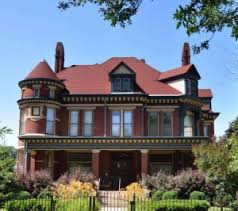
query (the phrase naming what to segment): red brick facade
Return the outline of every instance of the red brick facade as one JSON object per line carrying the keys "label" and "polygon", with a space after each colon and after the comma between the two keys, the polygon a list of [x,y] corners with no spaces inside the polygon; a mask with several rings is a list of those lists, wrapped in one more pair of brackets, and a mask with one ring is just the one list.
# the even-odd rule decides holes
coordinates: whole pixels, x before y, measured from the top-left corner
{"label": "red brick facade", "polygon": [[[190,65],[190,58],[183,58],[183,66],[179,68],[162,73],[158,72],[145,63],[133,57],[124,58],[113,58],[100,65],[82,66],[78,65],[68,68],[64,68],[64,50],[62,44],[57,43],[56,52],[55,74],[45,61],[39,63],[29,75],[18,84],[22,90],[21,98],[18,102],[20,110],[20,134],[17,169],[19,173],[33,173],[37,170],[46,169],[52,174],[53,178],[57,178],[66,171],[71,171],[76,167],[90,168],[96,178],[102,178],[108,174],[114,178],[120,178],[120,184],[124,186],[145,174],[153,173],[160,169],[172,174],[178,170],[192,165],[191,146],[195,144],[214,140],[214,121],[218,114],[212,111],[210,107],[212,96],[212,92],[205,90],[196,90],[192,93],[182,93],[181,84],[187,85],[186,80],[199,80],[200,76],[194,65]],[[116,86],[113,81],[115,77],[120,77],[121,82],[124,76],[128,77],[124,83],[133,81],[134,92],[113,92]],[[84,115],[88,111],[92,111],[92,120]],[[71,122],[70,115],[71,110],[76,113]],[[114,123],[112,116],[114,110],[120,117],[115,116]],[[153,131],[154,135],[150,135],[149,131],[154,124]],[[119,137],[113,134],[119,127]],[[129,112],[132,117],[125,117],[125,112]],[[149,117],[149,112],[154,112],[154,117]],[[78,134],[70,136],[72,130]],[[86,131],[92,131],[88,135],[84,135]],[[180,86],[173,82],[180,81]],[[129,131],[130,136],[124,135]],[[209,136],[205,137],[204,131]],[[189,49],[186,44],[185,49]],[[34,96],[39,91],[39,95]],[[115,184],[111,184],[113,189]]]}

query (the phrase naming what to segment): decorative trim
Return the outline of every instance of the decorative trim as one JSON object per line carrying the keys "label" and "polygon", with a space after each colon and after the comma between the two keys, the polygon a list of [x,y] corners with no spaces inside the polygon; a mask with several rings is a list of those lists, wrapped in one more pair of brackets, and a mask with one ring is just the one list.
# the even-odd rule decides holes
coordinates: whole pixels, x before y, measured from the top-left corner
{"label": "decorative trim", "polygon": [[20,88],[31,85],[43,84],[45,85],[59,87],[57,88],[63,89],[65,88],[64,84],[59,81],[51,79],[43,78],[36,78],[32,79],[26,79],[19,82],[18,84]]}
{"label": "decorative trim", "polygon": [[25,98],[17,101],[17,102],[20,107],[20,108],[24,107],[24,105],[28,106],[37,105],[41,104],[45,106],[49,105],[51,106],[55,105],[57,109],[58,108],[61,106],[61,105],[62,104],[55,99],[49,98],[45,98],[39,97],[41,98]]}
{"label": "decorative trim", "polygon": [[119,137],[121,138],[106,137],[108,138],[102,137],[88,137],[90,138],[82,137],[83,138],[77,137],[72,138],[68,137],[32,137],[20,136],[21,140],[23,140],[27,143],[29,148],[34,149],[76,149],[76,148],[85,149],[87,148],[94,149],[126,149],[132,148],[135,149],[191,149],[194,144],[208,143],[210,139],[207,137],[162,137],[158,138],[150,137],[139,137],[127,138]]}

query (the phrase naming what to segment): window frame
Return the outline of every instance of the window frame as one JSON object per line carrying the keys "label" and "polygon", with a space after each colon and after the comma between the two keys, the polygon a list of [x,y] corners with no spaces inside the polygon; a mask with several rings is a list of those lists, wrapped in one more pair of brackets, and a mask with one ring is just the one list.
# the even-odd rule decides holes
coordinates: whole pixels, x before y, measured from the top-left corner
{"label": "window frame", "polygon": [[[173,137],[173,111],[163,111],[162,114],[162,133],[164,137]],[[165,135],[164,130],[165,126],[164,128],[164,113],[170,113],[171,115],[171,119],[170,117],[171,123],[171,135]]]}
{"label": "window frame", "polygon": [[[133,137],[134,135],[134,114],[133,110],[121,109],[117,109],[119,110],[115,110],[111,111],[111,136],[113,137]],[[131,123],[125,123],[124,118],[124,113],[126,112],[131,112]],[[113,123],[113,112],[119,112],[119,118],[120,122],[118,123]],[[125,136],[125,128],[124,128],[126,124],[130,124],[131,126],[131,135],[127,135]],[[119,125],[119,135],[113,135],[113,124],[115,124]]]}
{"label": "window frame", "polygon": [[[79,132],[79,126],[80,118],[79,111],[75,110],[70,110],[69,113],[69,122],[68,135],[71,137],[76,137],[80,135]],[[71,115],[72,112],[76,112],[77,114],[77,123],[72,123],[71,120],[72,116]],[[73,125],[77,125],[77,134],[76,135],[72,135],[71,132],[71,126]]]}
{"label": "window frame", "polygon": [[21,109],[20,114],[20,118],[19,131],[19,135],[24,135],[25,133],[26,126],[27,114],[27,110],[28,109],[25,108]]}
{"label": "window frame", "polygon": [[159,125],[159,118],[160,120],[159,115],[160,112],[156,111],[148,111],[148,136],[154,137],[153,136],[153,135],[150,134],[150,113],[156,113],[157,119],[157,135],[154,136],[155,137],[160,135],[159,127],[160,123]]}
{"label": "window frame", "polygon": [[[56,125],[56,108],[52,107],[47,107],[46,114],[46,124],[45,133],[49,135],[55,135]],[[48,109],[53,109],[54,113],[54,120],[48,120]],[[49,122],[53,123],[53,129],[52,133],[49,133],[48,129],[47,131],[47,126]]]}
{"label": "window frame", "polygon": [[[195,127],[196,129],[195,124],[196,124],[195,121],[195,117],[193,113],[189,114],[191,113],[187,113],[184,117],[184,137],[194,137],[195,135]],[[192,118],[193,122],[192,120],[192,127],[190,126],[191,127],[185,126],[185,118],[188,117]],[[186,127],[187,128],[192,128],[192,135],[186,135],[185,132]]]}
{"label": "window frame", "polygon": [[[122,120],[121,115],[121,110],[115,110],[111,111],[111,136],[114,137],[121,137],[122,132],[120,131],[122,130],[121,127]],[[113,123],[113,114],[114,112],[118,112],[119,114],[119,123]],[[117,135],[113,135],[113,125],[115,124],[119,125],[119,134]]]}
{"label": "window frame", "polygon": [[[88,137],[92,137],[93,135],[93,127],[94,123],[93,125],[94,119],[94,114],[93,110],[84,110],[83,113],[83,127],[82,132],[83,136]],[[91,123],[86,123],[85,120],[85,113],[87,112],[91,112]],[[89,135],[85,135],[85,125],[90,125],[91,127],[91,134]]]}
{"label": "window frame", "polygon": [[[34,107],[31,107],[31,116],[38,117],[36,116],[40,116],[40,107],[36,106],[32,106]],[[38,109],[39,112],[36,114],[34,114],[34,109]]]}
{"label": "window frame", "polygon": [[134,92],[134,84],[135,82],[134,75],[130,74],[120,74],[112,76],[112,81],[111,79],[112,87],[111,85],[112,89],[112,92]]}
{"label": "window frame", "polygon": [[[122,120],[123,128],[122,136],[124,137],[132,137],[134,133],[133,127],[134,123],[133,121],[134,119],[134,112],[130,110],[122,110],[122,114],[123,116]],[[125,121],[125,114],[126,112],[130,112],[131,114],[131,123],[125,123],[124,119]],[[131,135],[127,135],[125,136],[125,125],[128,124],[131,126]]]}
{"label": "window frame", "polygon": [[38,98],[40,97],[40,87],[33,87],[33,97]]}
{"label": "window frame", "polygon": [[49,91],[49,98],[55,98],[55,89],[50,88]]}

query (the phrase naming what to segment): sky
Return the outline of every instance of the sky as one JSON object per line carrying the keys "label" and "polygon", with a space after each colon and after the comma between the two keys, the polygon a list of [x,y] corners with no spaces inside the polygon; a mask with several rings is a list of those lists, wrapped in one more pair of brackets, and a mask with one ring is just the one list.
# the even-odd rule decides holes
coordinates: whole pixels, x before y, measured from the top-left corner
{"label": "sky", "polygon": [[[147,63],[160,71],[164,71],[180,66],[182,46],[185,41],[193,45],[209,37],[209,35],[199,35],[188,38],[184,30],[176,30],[176,23],[173,19],[173,14],[178,6],[177,2],[184,3],[185,1],[144,1],[139,10],[137,15],[132,19],[133,23],[125,28],[113,27],[101,17],[96,6],[88,5],[82,8],[75,8],[65,11],[60,11],[57,7],[58,0],[45,0],[37,1],[23,0],[21,1],[2,1],[0,9],[0,87],[1,91],[0,118],[0,126],[7,126],[13,130],[13,134],[6,137],[4,144],[16,146],[18,133],[19,113],[17,102],[20,96],[19,81],[23,80],[38,62],[45,58],[54,69],[54,49],[57,41],[62,41],[65,48],[65,65],[82,64],[91,64],[100,63],[114,56],[132,56],[145,59]],[[197,55],[192,55],[191,61],[196,67],[202,78],[199,82],[200,88],[211,88],[213,92],[213,110],[221,113],[215,124],[215,136],[223,135],[229,124],[238,114],[238,44],[230,36],[230,31],[226,30],[214,36],[209,50]]]}

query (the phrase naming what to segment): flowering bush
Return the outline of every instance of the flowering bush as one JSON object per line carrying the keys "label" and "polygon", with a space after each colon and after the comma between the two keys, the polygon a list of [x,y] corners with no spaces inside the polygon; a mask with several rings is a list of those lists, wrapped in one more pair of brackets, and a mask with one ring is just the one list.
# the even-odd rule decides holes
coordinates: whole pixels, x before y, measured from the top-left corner
{"label": "flowering bush", "polygon": [[188,198],[191,192],[195,191],[199,191],[203,192],[208,196],[210,196],[214,194],[214,185],[210,182],[207,181],[206,176],[203,172],[196,170],[188,169],[182,171],[173,178],[173,189],[177,190],[179,194],[180,198]]}
{"label": "flowering bush", "polygon": [[141,186],[139,183],[132,183],[126,187],[125,196],[129,197],[127,198],[132,198],[135,194],[135,197],[142,198],[140,197],[145,197],[146,192]]}
{"label": "flowering bush", "polygon": [[79,181],[93,184],[93,183],[95,179],[92,173],[87,171],[84,171],[79,168],[78,168],[73,171],[74,172],[69,173],[67,172],[62,175],[57,181],[57,183],[62,184],[69,184],[71,180],[77,180]]}
{"label": "flowering bush", "polygon": [[29,192],[34,196],[37,196],[41,191],[42,190],[52,185],[52,181],[53,183],[51,176],[48,171],[44,170],[39,170],[41,171],[37,171],[32,174],[22,175],[18,178],[20,184]]}
{"label": "flowering bush", "polygon": [[74,180],[72,180],[68,183],[70,184],[56,184],[54,188],[53,189],[53,194],[57,197],[62,198],[66,198],[66,199],[75,197],[80,196],[95,196],[96,194],[96,192],[91,183],[85,183],[80,181]]}
{"label": "flowering bush", "polygon": [[171,175],[167,175],[164,173],[160,171],[156,175],[150,176],[151,175],[143,176],[140,182],[140,183],[143,187],[145,186],[147,188],[152,191],[158,190],[158,189],[162,191],[169,190],[173,188],[173,176]]}

